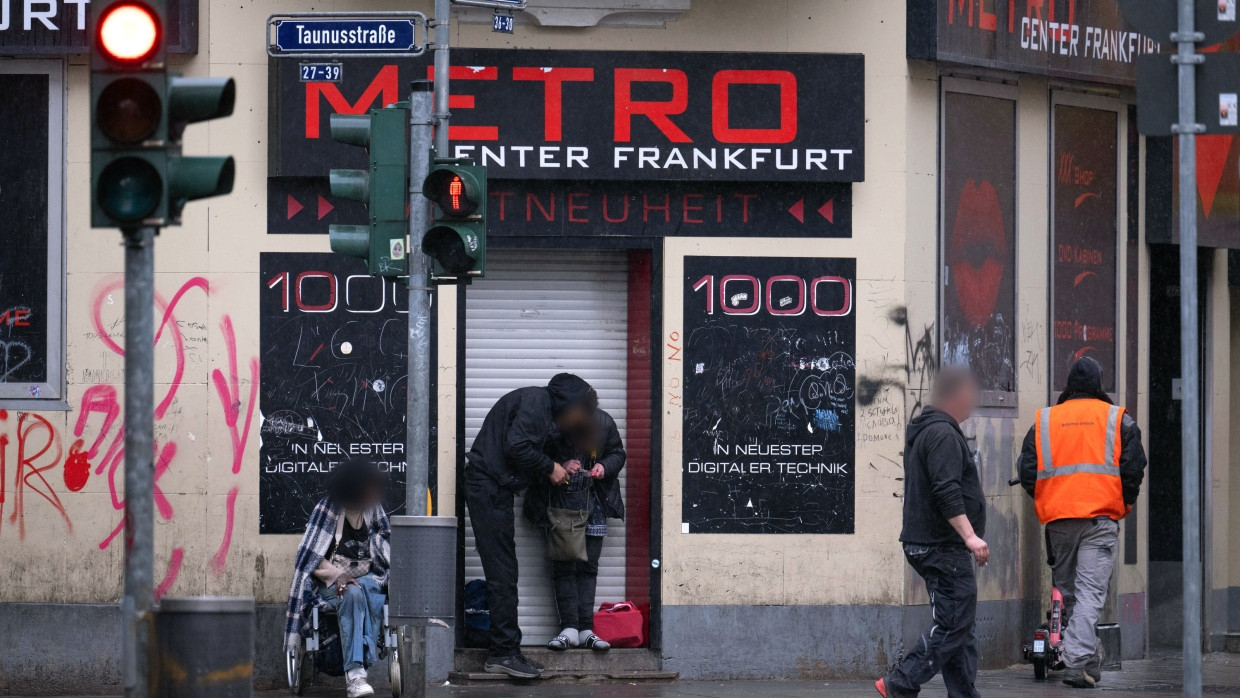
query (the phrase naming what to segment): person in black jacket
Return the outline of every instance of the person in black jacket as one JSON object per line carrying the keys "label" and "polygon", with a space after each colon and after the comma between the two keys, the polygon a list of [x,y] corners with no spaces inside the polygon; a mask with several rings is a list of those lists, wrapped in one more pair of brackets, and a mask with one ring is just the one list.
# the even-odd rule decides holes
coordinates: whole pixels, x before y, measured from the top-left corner
{"label": "person in black jacket", "polygon": [[542,669],[520,654],[520,631],[518,623],[518,568],[515,539],[514,496],[536,482],[546,481],[559,486],[570,476],[565,467],[543,451],[554,427],[571,433],[593,424],[598,398],[593,388],[580,377],[565,372],[554,376],[546,387],[522,387],[503,396],[487,414],[466,457],[464,493],[475,536],[475,543],[487,581],[491,647],[484,670],[520,678],[538,678]]}
{"label": "person in black jacket", "polygon": [[977,669],[978,651],[974,627],[976,617],[977,587],[973,562],[983,567],[989,559],[989,547],[983,539],[986,517],[984,496],[975,459],[959,426],[972,415],[978,396],[976,384],[968,370],[951,366],[939,372],[931,389],[931,406],[909,422],[905,447],[903,527],[900,537],[908,562],[923,579],[930,597],[933,623],[891,672],[875,683],[880,694],[888,698],[916,696],[923,684],[942,671],[949,698],[973,698],[979,695],[974,687]]}
{"label": "person in black jacket", "polygon": [[571,476],[564,484],[556,486],[547,481],[534,484],[527,492],[523,505],[524,514],[530,522],[545,529],[549,526],[547,507],[588,511],[586,535],[587,562],[552,561],[553,589],[562,631],[548,643],[548,648],[559,652],[576,646],[602,652],[609,650],[611,645],[593,633],[593,618],[599,562],[607,529],[606,518],[624,519],[624,506],[618,477],[625,464],[626,454],[615,420],[606,411],[598,410],[590,428],[573,432],[556,430],[548,441],[545,451],[554,459],[564,463]]}

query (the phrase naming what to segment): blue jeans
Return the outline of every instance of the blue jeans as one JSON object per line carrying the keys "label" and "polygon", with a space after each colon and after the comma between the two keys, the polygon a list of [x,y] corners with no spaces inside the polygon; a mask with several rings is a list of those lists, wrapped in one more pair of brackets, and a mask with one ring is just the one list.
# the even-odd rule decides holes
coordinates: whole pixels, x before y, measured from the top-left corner
{"label": "blue jeans", "polygon": [[382,625],[385,596],[378,581],[370,574],[357,579],[357,585],[348,584],[342,597],[337,594],[334,586],[327,585],[320,588],[318,595],[337,611],[343,656],[343,665],[345,670],[368,667],[377,661],[377,645]]}

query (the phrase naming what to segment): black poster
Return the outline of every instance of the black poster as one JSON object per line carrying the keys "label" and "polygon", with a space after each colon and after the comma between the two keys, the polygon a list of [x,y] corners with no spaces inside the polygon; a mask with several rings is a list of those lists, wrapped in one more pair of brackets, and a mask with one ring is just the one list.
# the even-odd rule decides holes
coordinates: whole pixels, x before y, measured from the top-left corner
{"label": "black poster", "polygon": [[1162,49],[1158,42],[1137,32],[1123,19],[1115,0],[907,0],[908,57],[961,63],[1015,71],[1084,79],[1094,82],[1130,84],[1135,80],[1135,57],[1148,53],[1157,53]]}
{"label": "black poster", "polygon": [[[260,533],[301,533],[315,504],[323,497],[326,478],[336,464],[354,457],[372,458],[391,476],[386,506],[390,513],[403,513],[405,470],[405,418],[407,382],[407,302],[405,289],[386,279],[368,276],[362,261],[331,253],[261,253],[260,262],[261,395],[260,400]],[[436,483],[433,461],[429,482]]]}
{"label": "black poster", "polygon": [[[468,157],[487,167],[491,179],[779,181],[790,182],[855,182],[864,180],[864,56],[857,54],[832,54],[510,50],[453,48],[450,90],[452,157]],[[330,167],[364,167],[364,150],[331,141],[328,121],[331,113],[360,113],[406,98],[411,80],[430,78],[431,52],[415,60],[344,58],[340,82],[303,82],[298,58],[272,58],[269,67],[271,86],[269,175],[273,177],[325,177]]]}
{"label": "black poster", "polygon": [[855,348],[855,259],[820,258],[708,257],[685,257],[683,356],[671,355],[670,360],[683,360],[682,531],[686,533],[854,533]]}
{"label": "black poster", "polygon": [[0,100],[0,211],[4,212],[0,220],[0,384],[33,384],[22,388],[18,398],[39,397],[39,384],[48,383],[48,351],[57,350],[48,346],[49,303],[48,248],[49,225],[48,158],[49,79],[46,74],[0,74],[0,95],[21,95],[21,99]]}
{"label": "black poster", "polygon": [[1053,392],[1064,388],[1069,370],[1076,359],[1087,355],[1099,361],[1104,368],[1104,390],[1116,392],[1117,249],[1118,175],[1118,116],[1115,112],[1064,105],[1054,106],[1053,276]]}
{"label": "black poster", "polygon": [[984,391],[1007,393],[1015,391],[1015,260],[1016,117],[1015,101],[971,94],[948,92],[944,95],[942,164],[943,172],[943,363],[971,367]]}

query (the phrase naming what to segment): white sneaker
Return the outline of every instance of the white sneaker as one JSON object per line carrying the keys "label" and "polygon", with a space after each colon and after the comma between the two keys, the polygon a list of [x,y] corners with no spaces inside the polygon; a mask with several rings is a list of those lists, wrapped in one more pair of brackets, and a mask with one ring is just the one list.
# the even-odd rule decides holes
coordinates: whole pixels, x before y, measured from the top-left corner
{"label": "white sneaker", "polygon": [[364,696],[370,696],[374,695],[374,690],[367,682],[365,672],[348,678],[347,683],[347,698],[358,698]]}

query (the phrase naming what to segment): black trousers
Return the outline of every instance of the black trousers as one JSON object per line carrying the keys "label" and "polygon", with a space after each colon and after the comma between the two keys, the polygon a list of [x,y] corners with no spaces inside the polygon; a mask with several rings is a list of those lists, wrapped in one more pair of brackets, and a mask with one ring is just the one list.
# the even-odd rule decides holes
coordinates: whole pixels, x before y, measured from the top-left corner
{"label": "black trousers", "polygon": [[974,627],[976,618],[977,588],[972,555],[965,548],[904,545],[907,561],[923,579],[930,597],[933,622],[885,679],[889,697],[896,698],[918,695],[921,685],[942,672],[949,698],[975,698],[979,695],[974,686],[977,672],[978,650]]}
{"label": "black trousers", "polygon": [[598,571],[604,537],[586,536],[587,561],[583,562],[576,561],[570,562],[552,561],[552,572],[553,586],[561,627],[582,630],[592,630]]}
{"label": "black trousers", "polygon": [[493,480],[473,467],[467,467],[465,477],[465,497],[474,533],[476,548],[482,563],[487,583],[490,629],[491,655],[498,657],[518,654],[520,647],[520,632],[518,618],[518,565],[515,540],[514,493],[500,486]]}

